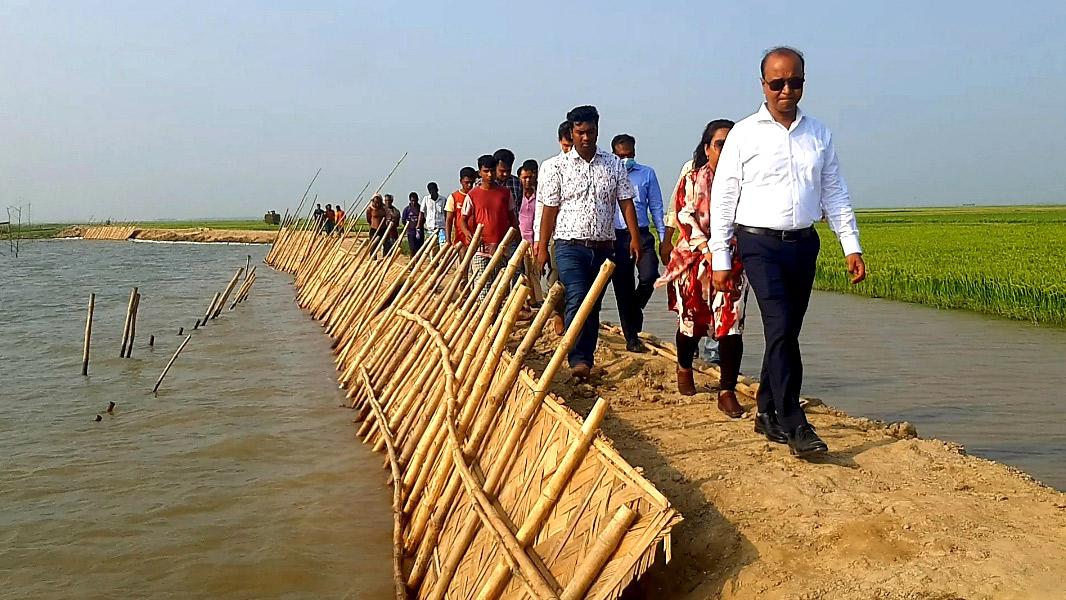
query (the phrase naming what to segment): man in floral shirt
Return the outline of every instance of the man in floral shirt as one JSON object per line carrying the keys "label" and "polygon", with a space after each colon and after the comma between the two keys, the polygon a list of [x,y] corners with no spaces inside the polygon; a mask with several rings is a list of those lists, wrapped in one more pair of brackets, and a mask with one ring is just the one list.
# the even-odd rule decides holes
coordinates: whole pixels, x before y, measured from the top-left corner
{"label": "man in floral shirt", "polygon": [[[565,322],[569,326],[590,289],[602,264],[614,255],[615,211],[620,207],[631,239],[630,252],[635,261],[641,254],[640,237],[633,200],[635,192],[621,159],[597,147],[599,114],[594,106],[581,106],[570,111],[566,117],[572,127],[573,149],[542,169],[539,175],[537,197],[543,206],[540,235],[537,247],[538,268],[543,269],[548,260],[548,240],[555,240],[559,278],[566,289]],[[586,321],[574,347],[568,356],[573,375],[584,379],[590,375],[598,336],[601,295]]]}

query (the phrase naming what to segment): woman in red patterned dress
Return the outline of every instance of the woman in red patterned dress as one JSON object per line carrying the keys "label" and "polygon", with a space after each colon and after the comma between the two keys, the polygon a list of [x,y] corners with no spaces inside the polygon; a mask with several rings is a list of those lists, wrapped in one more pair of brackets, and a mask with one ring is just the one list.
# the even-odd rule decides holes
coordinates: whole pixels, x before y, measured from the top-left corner
{"label": "woman in red patterned dress", "polygon": [[710,215],[710,191],[718,161],[727,136],[734,123],[723,119],[708,123],[693,159],[693,170],[679,181],[673,199],[680,236],[672,251],[666,273],[657,281],[656,286],[669,285],[669,307],[679,315],[679,325],[676,337],[678,362],[677,381],[679,394],[690,395],[696,394],[692,368],[700,338],[708,334],[719,342],[721,376],[717,403],[719,410],[733,418],[742,417],[744,410],[737,400],[735,392],[743,350],[742,334],[748,285],[738,258],[733,260],[734,290],[727,292],[715,292],[712,283],[711,254],[708,250]]}

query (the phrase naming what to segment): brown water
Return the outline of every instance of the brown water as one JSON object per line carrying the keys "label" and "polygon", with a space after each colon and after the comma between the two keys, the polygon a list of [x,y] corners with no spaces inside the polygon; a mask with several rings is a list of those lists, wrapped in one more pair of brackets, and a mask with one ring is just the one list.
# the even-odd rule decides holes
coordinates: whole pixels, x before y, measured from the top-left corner
{"label": "brown water", "polygon": [[[959,311],[940,310],[912,304],[832,293],[814,292],[801,337],[804,360],[804,395],[818,398],[850,414],[891,421],[908,420],[916,426],[920,435],[962,443],[970,453],[1019,467],[1057,489],[1066,489],[1066,329],[1047,328]],[[757,304],[752,294],[744,338],[746,349],[741,372],[757,378],[760,372],[763,349],[762,327]],[[666,309],[666,292],[658,289],[646,312],[645,330],[672,343],[676,329],[676,315]],[[603,319],[618,321],[612,289],[605,294]]]}
{"label": "brown water", "polygon": [[[289,279],[260,264],[266,247],[71,241],[25,243],[18,259],[0,258],[0,597],[23,598],[382,598],[391,595],[391,511],[381,458],[354,441],[350,411],[337,408],[344,396],[337,388],[327,339],[295,304]],[[260,267],[249,301],[197,332],[169,374],[157,399],[149,391],[181,339],[176,335],[179,325],[188,330],[247,255]],[[126,304],[132,285],[139,285],[142,297],[133,359],[117,359]],[[97,293],[90,377],[79,376],[86,301],[90,291]],[[110,400],[118,403],[113,416],[103,412]],[[154,350],[146,346],[150,333],[157,337]]]}

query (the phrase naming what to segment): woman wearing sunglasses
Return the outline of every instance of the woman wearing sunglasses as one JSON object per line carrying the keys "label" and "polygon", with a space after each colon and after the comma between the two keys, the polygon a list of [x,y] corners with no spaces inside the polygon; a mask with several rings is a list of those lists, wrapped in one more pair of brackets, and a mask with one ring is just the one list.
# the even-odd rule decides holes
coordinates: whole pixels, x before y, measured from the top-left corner
{"label": "woman wearing sunglasses", "polygon": [[717,405],[720,411],[733,418],[742,417],[744,410],[737,400],[735,392],[743,350],[742,335],[747,286],[739,260],[733,264],[734,281],[731,291],[716,293],[712,282],[711,255],[708,249],[711,186],[725,140],[734,123],[722,118],[708,123],[699,144],[694,152],[691,171],[684,173],[675,190],[673,202],[679,239],[672,249],[665,275],[658,280],[656,286],[668,285],[669,308],[678,313],[679,323],[676,339],[678,361],[677,378],[678,392],[684,395],[696,394],[692,368],[700,338],[710,335],[719,342],[721,376]]}

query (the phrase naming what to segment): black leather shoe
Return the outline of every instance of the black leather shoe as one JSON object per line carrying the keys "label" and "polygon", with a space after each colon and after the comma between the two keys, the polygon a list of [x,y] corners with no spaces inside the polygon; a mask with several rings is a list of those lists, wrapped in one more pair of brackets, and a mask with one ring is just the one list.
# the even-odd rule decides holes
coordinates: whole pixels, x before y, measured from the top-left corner
{"label": "black leather shoe", "polygon": [[643,353],[647,352],[647,348],[641,341],[637,340],[627,341],[626,346],[628,352],[635,353]]}
{"label": "black leather shoe", "polygon": [[790,450],[790,454],[800,457],[805,457],[824,454],[828,451],[828,446],[815,432],[814,428],[809,424],[805,424],[792,431],[788,436],[787,442]]}
{"label": "black leather shoe", "polygon": [[770,413],[757,413],[755,418],[754,431],[758,434],[764,435],[769,441],[782,444],[788,443],[788,437],[782,426],[778,423],[774,414]]}

